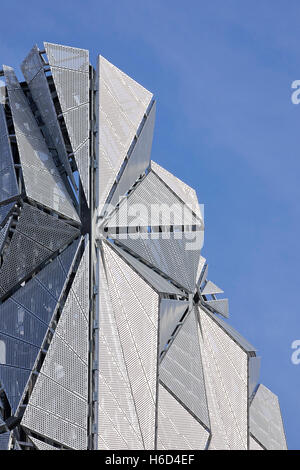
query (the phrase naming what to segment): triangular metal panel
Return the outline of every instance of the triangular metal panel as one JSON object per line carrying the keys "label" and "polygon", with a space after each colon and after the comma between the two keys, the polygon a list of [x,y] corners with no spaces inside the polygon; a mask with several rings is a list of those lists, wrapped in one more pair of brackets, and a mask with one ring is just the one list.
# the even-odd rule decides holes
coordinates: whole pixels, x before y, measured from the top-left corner
{"label": "triangular metal panel", "polygon": [[29,438],[38,450],[55,451],[61,450],[60,449],[49,444],[33,437],[31,435]]}
{"label": "triangular metal panel", "polygon": [[153,135],[154,129],[155,117],[156,103],[154,102],[148,115],[141,132],[137,139],[135,145],[122,174],[110,201],[110,205],[116,205],[121,197],[126,194],[131,187],[145,171],[149,167],[151,152]]}
{"label": "triangular metal panel", "polygon": [[155,436],[157,381],[158,319],[159,296],[156,292],[106,244],[103,244],[103,248],[109,291],[120,339],[136,409],[139,421],[145,449],[154,449]]}
{"label": "triangular metal panel", "polygon": [[12,68],[3,65],[8,91],[9,101],[11,109],[22,168],[23,175],[26,192],[28,197],[51,209],[79,222],[78,215],[61,177],[33,115],[28,102],[17,80]]}
{"label": "triangular metal panel", "polygon": [[99,117],[99,187],[100,194],[99,201],[100,211],[107,198],[137,132],[144,115],[152,99],[152,94],[136,82],[107,61],[104,57],[99,56],[98,63],[98,95],[99,107],[98,111]]}
{"label": "triangular metal panel", "polygon": [[[23,394],[24,390],[54,311],[68,277],[66,273],[62,270],[59,257],[44,268],[41,272],[22,287],[9,299],[0,305],[0,363],[0,381],[4,387],[13,412],[15,411]],[[71,269],[73,259],[70,259],[68,268]],[[65,252],[70,251],[74,247],[68,247]],[[76,241],[73,245],[79,245]]]}
{"label": "triangular metal panel", "polygon": [[98,445],[98,449],[139,449],[144,448],[144,446],[130,381],[124,356],[120,337],[114,311],[111,300],[104,266],[102,260],[99,260],[99,354],[99,396],[98,429],[99,440]]}
{"label": "triangular metal panel", "polygon": [[77,48],[46,42],[44,42],[44,45],[48,59],[49,65],[87,73],[89,72],[89,51],[84,49]]}
{"label": "triangular metal panel", "polygon": [[157,448],[160,450],[186,450],[202,450],[206,449],[208,441],[210,435],[207,429],[204,428],[160,383],[159,388],[158,422],[157,440],[158,444]]}
{"label": "triangular metal panel", "polygon": [[183,315],[189,307],[189,302],[187,301],[167,299],[161,299],[160,304],[160,353],[162,352],[171,336],[178,324]]}
{"label": "triangular metal panel", "polygon": [[64,141],[58,121],[56,112],[46,76],[44,70],[44,64],[41,59],[38,47],[35,45],[29,53],[22,63],[21,68],[24,76],[27,83],[33,99],[42,117],[44,123],[51,137],[51,140],[56,149],[61,162],[64,168],[74,185],[75,185],[75,181],[68,158],[64,143]]}
{"label": "triangular metal panel", "polygon": [[[28,403],[22,422],[25,427],[74,449],[87,449],[87,411],[88,405],[87,401],[88,365],[88,325],[72,289],[69,293],[59,321],[36,383]],[[62,426],[64,431],[60,431]]]}
{"label": "triangular metal panel", "polygon": [[195,190],[183,182],[165,169],[155,162],[151,160],[151,169],[168,185],[171,190],[177,194],[179,198],[183,200],[188,207],[198,216],[200,220],[203,220],[203,215],[201,212],[197,196]]}
{"label": "triangular metal panel", "polygon": [[212,440],[211,438],[209,449],[247,450],[248,444],[248,357],[246,352],[238,345],[231,338],[207,313],[199,309],[200,320],[199,337],[204,370],[208,405],[211,426]]}
{"label": "triangular metal panel", "polygon": [[205,304],[212,308],[214,311],[220,314],[226,318],[230,317],[229,316],[229,310],[228,299],[218,299],[214,300],[209,300],[205,301]]}
{"label": "triangular metal panel", "polygon": [[205,295],[218,294],[225,292],[222,290],[211,281],[207,281],[207,282],[201,292],[202,295]]}
{"label": "triangular metal panel", "polygon": [[162,360],[160,367],[160,379],[170,392],[179,399],[182,404],[208,428],[210,427],[208,410],[206,398],[204,378],[195,313],[193,309],[187,316]]}
{"label": "triangular metal panel", "polygon": [[176,287],[166,279],[160,275],[151,268],[137,259],[126,251],[114,244],[113,248],[144,280],[152,286],[155,291],[164,294],[173,294],[181,296],[185,294],[181,290]]}
{"label": "triangular metal panel", "polygon": [[257,441],[263,445],[268,450],[286,450],[287,448],[281,413],[277,396],[271,392],[268,388],[261,384],[260,384],[251,403],[250,410],[250,431]]}

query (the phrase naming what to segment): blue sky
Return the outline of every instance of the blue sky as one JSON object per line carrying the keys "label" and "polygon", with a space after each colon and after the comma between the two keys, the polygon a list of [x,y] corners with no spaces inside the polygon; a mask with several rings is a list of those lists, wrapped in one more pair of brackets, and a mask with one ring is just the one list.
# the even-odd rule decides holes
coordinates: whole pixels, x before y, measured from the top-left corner
{"label": "blue sky", "polygon": [[291,83],[300,77],[300,3],[295,0],[283,1],[209,0],[188,1],[164,0],[157,1],[115,0],[58,1],[46,2],[28,0],[11,4],[5,1],[1,7],[0,56],[2,63],[17,67],[34,43],[42,46],[43,40],[90,49],[92,62],[96,63],[96,54],[100,53],[154,93],[157,99],[157,118],[152,158],[197,190],[199,201],[205,204],[206,233],[203,254],[208,260],[210,278],[223,288],[230,301],[231,323],[255,345],[262,356],[261,381],[279,396],[290,449],[300,449],[300,408],[299,403],[300,367],[291,363],[291,342],[300,338],[299,285],[300,254],[299,250],[300,230],[300,107],[291,103]]}

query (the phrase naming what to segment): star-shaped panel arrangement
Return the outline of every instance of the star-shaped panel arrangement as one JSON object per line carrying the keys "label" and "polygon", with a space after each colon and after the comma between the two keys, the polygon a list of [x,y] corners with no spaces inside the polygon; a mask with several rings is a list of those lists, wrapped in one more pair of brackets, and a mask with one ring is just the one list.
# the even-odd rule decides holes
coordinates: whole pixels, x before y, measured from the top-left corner
{"label": "star-shaped panel arrangement", "polygon": [[202,255],[204,228],[203,210],[193,189],[151,159],[156,106],[152,93],[99,55],[96,70],[90,64],[89,51],[45,42],[42,49],[35,45],[20,66],[26,81],[20,81],[12,67],[4,66],[0,73],[6,84],[0,88],[0,429],[0,449],[25,450],[142,449],[266,449],[287,448],[277,397],[259,382],[259,358],[254,347],[230,326],[228,303],[219,287],[207,278],[207,264]]}

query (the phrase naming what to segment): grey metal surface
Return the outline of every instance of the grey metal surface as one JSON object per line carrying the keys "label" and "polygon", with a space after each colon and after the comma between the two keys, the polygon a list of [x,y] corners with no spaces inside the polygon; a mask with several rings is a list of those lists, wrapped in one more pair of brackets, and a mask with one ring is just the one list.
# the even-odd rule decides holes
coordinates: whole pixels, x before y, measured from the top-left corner
{"label": "grey metal surface", "polygon": [[157,379],[158,320],[159,295],[106,244],[103,244],[104,260],[106,269],[109,292],[112,304],[113,313],[115,317],[132,392],[145,449],[153,449],[155,438]]}
{"label": "grey metal surface", "polygon": [[274,394],[266,387],[264,385],[260,384],[252,401],[250,408],[250,431],[257,441],[263,445],[268,450],[286,450],[287,448],[285,435],[282,420],[278,397]]}
{"label": "grey metal surface", "polygon": [[181,449],[182,450],[203,450],[206,448],[209,436],[209,432],[196,420],[191,415],[162,385],[159,385],[158,425],[158,449],[167,450]]}
{"label": "grey metal surface", "polygon": [[[58,257],[22,287],[10,298],[0,305],[0,361],[2,365],[0,369],[0,381],[5,389],[13,411],[17,408],[38,353],[60,296],[62,292],[72,265],[73,258],[69,259],[67,274],[61,267],[60,257]],[[64,256],[73,249],[72,245],[63,252]],[[73,245],[78,246],[78,242],[74,241]]]}
{"label": "grey metal surface", "polygon": [[199,309],[200,321],[199,335],[204,371],[212,437],[210,444],[209,449],[246,450],[248,446],[248,362],[247,353],[237,344],[232,339],[205,311]]}
{"label": "grey metal surface", "polygon": [[79,174],[86,197],[87,204],[89,205],[89,163],[90,159],[89,146],[90,123],[89,108],[90,81],[89,74],[89,50],[79,49],[45,43],[45,47],[52,75],[59,101],[62,112],[78,169]]}
{"label": "grey metal surface", "polygon": [[44,123],[51,137],[51,142],[55,147],[64,169],[67,173],[73,183],[75,183],[65,146],[64,141],[57,117],[49,86],[44,70],[44,64],[40,56],[38,47],[35,45],[29,53],[22,63],[21,68],[24,76],[27,83],[33,99],[40,113]]}
{"label": "grey metal surface", "polygon": [[144,445],[133,393],[125,360],[120,336],[114,310],[112,304],[104,265],[101,259],[99,267],[99,277],[100,281],[99,298],[99,378],[98,445],[98,449],[143,449]]}
{"label": "grey metal surface", "polygon": [[51,209],[64,215],[74,220],[79,221],[78,215],[74,207],[71,199],[65,187],[62,179],[50,153],[44,139],[31,111],[29,104],[15,76],[14,71],[11,67],[3,66],[8,92],[9,102],[13,119],[25,186],[28,197]]}
{"label": "grey metal surface", "polygon": [[205,301],[205,304],[212,308],[215,312],[220,314],[226,318],[230,317],[229,316],[229,308],[228,299],[218,299],[214,300],[209,300]]}
{"label": "grey metal surface", "polygon": [[250,435],[249,442],[249,450],[264,450],[262,446],[260,446],[258,442],[251,436]]}
{"label": "grey metal surface", "polygon": [[4,244],[7,237],[11,221],[11,219],[10,218],[2,229],[0,229],[0,251],[1,253]]}
{"label": "grey metal surface", "polygon": [[98,60],[97,71],[98,75],[97,84],[99,96],[99,105],[97,111],[98,115],[99,129],[98,154],[99,152],[99,206],[98,210],[100,211],[107,198],[124,160],[138,130],[140,124],[152,98],[152,94],[116,67],[111,64],[104,57],[99,56]]}
{"label": "grey metal surface", "polygon": [[30,435],[30,439],[38,450],[47,450],[54,451],[60,450],[60,449],[49,444],[33,437],[31,436]]}
{"label": "grey metal surface", "polygon": [[0,206],[0,224],[3,224],[5,220],[12,210],[15,204],[14,203],[10,203],[10,204]]}
{"label": "grey metal surface", "polygon": [[183,292],[171,283],[145,264],[140,261],[135,257],[130,254],[118,246],[114,244],[113,247],[118,253],[122,257],[126,260],[143,279],[153,287],[155,291],[161,293],[178,295],[182,296]]}
{"label": "grey metal surface", "polygon": [[151,153],[153,136],[155,119],[156,103],[154,102],[144,124],[141,132],[136,141],[135,145],[113,194],[110,204],[115,205],[118,203],[120,198],[127,193],[132,186],[145,171],[149,167]]}
{"label": "grey metal surface", "polygon": [[8,432],[6,433],[0,434],[0,450],[8,450],[9,441],[10,437],[10,432]]}
{"label": "grey metal surface", "polygon": [[3,262],[0,269],[0,290],[3,295],[12,288],[32,272],[53,253],[60,248],[62,248],[80,234],[79,230],[66,223],[27,204],[24,204],[17,225],[3,259]]}
{"label": "grey metal surface", "polygon": [[249,398],[251,397],[257,386],[259,381],[260,371],[261,361],[261,357],[260,357],[254,356],[256,357],[249,357]]}
{"label": "grey metal surface", "polygon": [[8,130],[6,120],[5,114],[4,107],[0,99],[0,153],[1,157],[0,162],[0,203],[19,194],[19,192],[14,165]]}
{"label": "grey metal surface", "polygon": [[162,352],[175,329],[183,315],[189,307],[189,302],[187,301],[167,299],[161,299],[160,304],[160,348],[159,352]]}
{"label": "grey metal surface", "polygon": [[[74,449],[87,449],[87,398],[88,368],[87,364],[88,358],[88,325],[74,294],[71,289],[68,296],[59,321],[28,404],[22,421],[23,425],[36,432],[61,443]],[[63,427],[63,432],[58,429]]]}
{"label": "grey metal surface", "polygon": [[185,319],[176,336],[162,360],[160,367],[160,379],[163,383],[183,404],[189,410],[206,426],[210,428],[208,408],[207,405],[205,387],[203,369],[201,356],[198,335],[196,319],[193,309]]}
{"label": "grey metal surface", "polygon": [[202,295],[207,295],[223,293],[223,290],[222,290],[211,281],[207,281],[207,282],[201,292]]}

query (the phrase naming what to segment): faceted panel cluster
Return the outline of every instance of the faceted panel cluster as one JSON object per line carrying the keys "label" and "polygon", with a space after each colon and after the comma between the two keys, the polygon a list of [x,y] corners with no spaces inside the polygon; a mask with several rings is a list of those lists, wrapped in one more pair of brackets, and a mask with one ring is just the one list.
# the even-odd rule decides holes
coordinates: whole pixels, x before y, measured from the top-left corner
{"label": "faceted panel cluster", "polygon": [[14,70],[5,64],[1,71],[0,110],[0,449],[31,450],[136,449],[241,450],[286,449],[285,436],[277,397],[259,382],[259,358],[254,347],[230,326],[228,299],[222,297],[223,291],[209,279],[207,263],[201,253],[204,233],[203,211],[195,190],[150,159],[157,105],[151,93],[100,55],[95,70],[90,63],[88,50],[45,42],[41,49],[35,44],[20,66],[26,81],[19,81]]}

